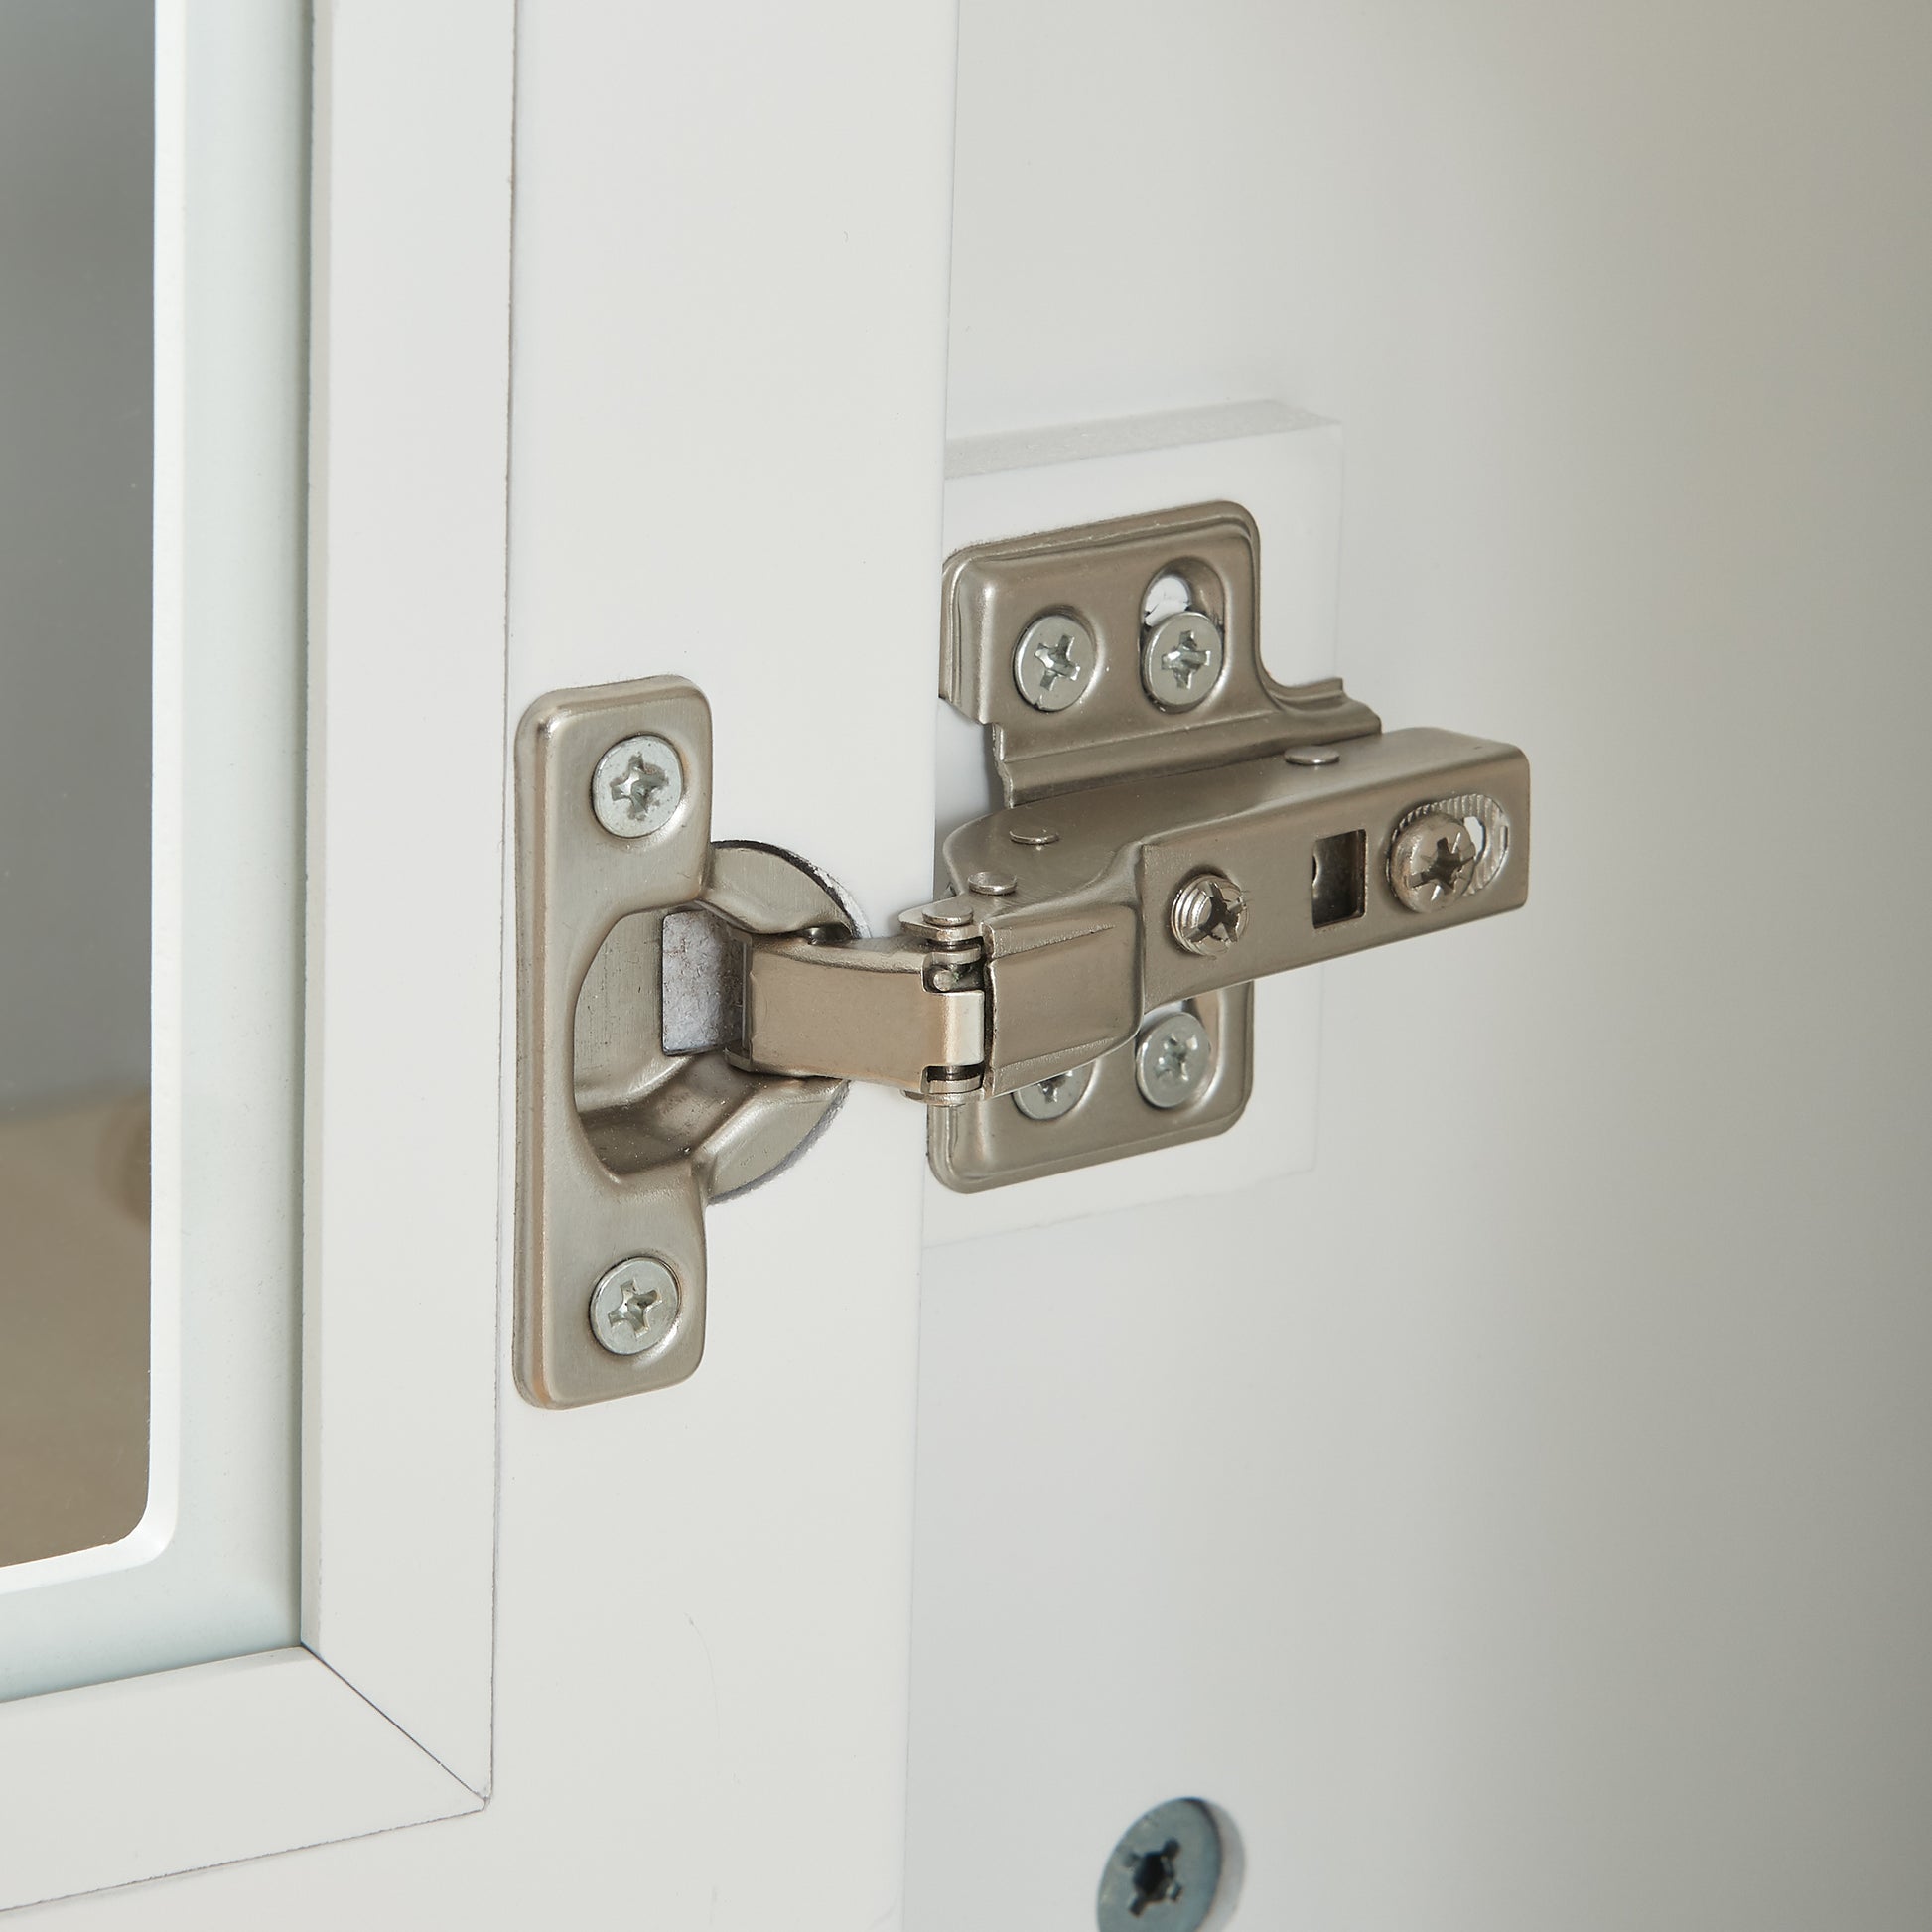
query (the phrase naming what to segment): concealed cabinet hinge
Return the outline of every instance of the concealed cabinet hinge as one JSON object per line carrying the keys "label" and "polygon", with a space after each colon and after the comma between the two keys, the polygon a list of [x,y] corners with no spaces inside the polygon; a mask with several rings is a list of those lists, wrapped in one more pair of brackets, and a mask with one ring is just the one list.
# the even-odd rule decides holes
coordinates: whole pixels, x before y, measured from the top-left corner
{"label": "concealed cabinet hinge", "polygon": [[1248,1094],[1254,979],[1520,906],[1528,891],[1529,769],[1513,747],[1433,729],[1389,732],[1335,681],[1287,689],[1270,682],[1260,660],[1258,537],[1245,510],[1216,504],[975,548],[951,560],[944,580],[941,693],[987,729],[1005,804],[944,840],[945,894],[900,915],[897,935],[873,939],[830,880],[784,852],[710,843],[709,715],[700,692],[675,677],[555,695],[531,709],[518,742],[522,1173],[516,1371],[526,1395],[553,1405],[595,1400],[688,1375],[703,1345],[703,1204],[765,1176],[806,1143],[853,1079],[898,1087],[928,1103],[931,1167],[949,1186],[974,1190],[1217,1133],[1238,1118]]}

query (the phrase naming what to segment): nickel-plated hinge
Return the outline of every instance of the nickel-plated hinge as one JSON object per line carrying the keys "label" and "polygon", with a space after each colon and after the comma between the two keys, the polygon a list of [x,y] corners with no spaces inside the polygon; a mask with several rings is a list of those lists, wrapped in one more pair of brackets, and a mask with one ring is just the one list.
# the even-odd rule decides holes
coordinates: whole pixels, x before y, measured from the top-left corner
{"label": "nickel-plated hinge", "polygon": [[1222,1132],[1240,1115],[1250,1089],[1254,980],[1519,906],[1528,890],[1529,765],[1511,746],[1438,730],[1388,731],[1335,681],[1287,688],[1270,681],[1259,654],[1259,539],[1245,511],[1225,503],[983,546],[951,559],[944,583],[941,693],[985,728],[1004,803],[944,840],[945,891],[876,938],[826,875],[774,848],[710,843],[708,709],[695,687],[670,677],[552,696],[526,717],[518,750],[523,1126],[517,1373],[533,1400],[567,1405],[681,1379],[703,1347],[703,1204],[763,1178],[804,1147],[853,1079],[894,1086],[927,1102],[932,1169],[950,1186],[973,1191]]}

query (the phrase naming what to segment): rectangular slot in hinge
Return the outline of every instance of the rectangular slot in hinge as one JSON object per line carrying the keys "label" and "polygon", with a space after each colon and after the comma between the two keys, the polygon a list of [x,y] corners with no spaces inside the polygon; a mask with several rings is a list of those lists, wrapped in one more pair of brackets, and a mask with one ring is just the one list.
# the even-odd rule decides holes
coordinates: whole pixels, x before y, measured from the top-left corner
{"label": "rectangular slot in hinge", "polygon": [[1366,830],[1355,830],[1314,841],[1311,886],[1312,923],[1318,929],[1362,917],[1366,902]]}

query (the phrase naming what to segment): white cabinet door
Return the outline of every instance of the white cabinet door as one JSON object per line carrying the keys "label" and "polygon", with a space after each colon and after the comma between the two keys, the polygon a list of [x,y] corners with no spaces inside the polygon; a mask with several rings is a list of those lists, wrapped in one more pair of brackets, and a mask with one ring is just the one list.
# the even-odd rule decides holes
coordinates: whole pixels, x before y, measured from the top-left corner
{"label": "white cabinet door", "polygon": [[[702,1375],[684,1387],[569,1415],[536,1410],[510,1384],[506,1294],[515,1102],[507,771],[515,720],[546,690],[670,670],[702,682],[717,721],[714,830],[824,857],[875,924],[931,890],[931,610],[939,560],[954,22],[949,6],[871,5],[767,19],[593,7],[477,6],[345,0],[316,10],[312,109],[307,990],[300,1646],[20,1701],[0,1713],[7,1901],[43,1899],[460,1813],[482,1832],[366,1838],[338,1869],[359,1908],[275,1861],[186,1882],[49,1910],[341,1924],[345,1910],[408,1920],[608,1922],[646,1903],[665,1924],[888,1923],[901,1889],[923,1110],[893,1094],[856,1093],[811,1162],[710,1217],[710,1328]],[[218,100],[298,128],[302,109],[247,64],[248,9],[163,10],[161,73],[188,104],[162,127],[187,153],[188,221],[246,171],[197,175],[193,147]],[[209,375],[191,299],[186,436],[191,462]],[[188,542],[211,523],[191,488]],[[836,1840],[837,1881],[812,1875]]]}

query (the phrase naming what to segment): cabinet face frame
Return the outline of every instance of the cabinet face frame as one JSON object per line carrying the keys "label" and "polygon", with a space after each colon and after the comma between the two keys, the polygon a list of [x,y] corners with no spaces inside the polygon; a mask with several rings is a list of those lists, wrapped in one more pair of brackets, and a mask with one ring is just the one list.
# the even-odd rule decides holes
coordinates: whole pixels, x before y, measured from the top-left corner
{"label": "cabinet face frame", "polygon": [[[319,0],[310,66],[302,9],[164,0],[157,10],[156,585],[178,601],[184,688],[194,702],[197,654],[249,598],[303,596],[300,534],[235,576],[207,568],[213,519],[265,453],[208,431],[226,384],[260,379],[273,310],[236,270],[234,172],[288,142],[289,116],[311,115],[308,472],[307,969],[303,1028],[300,1643],[0,1705],[1,1907],[481,1809],[489,1792],[501,1208],[504,673],[513,5],[502,0]],[[214,1383],[187,1397],[245,1405],[254,1391]],[[143,1532],[164,1546],[172,1527],[152,1510]]]}

